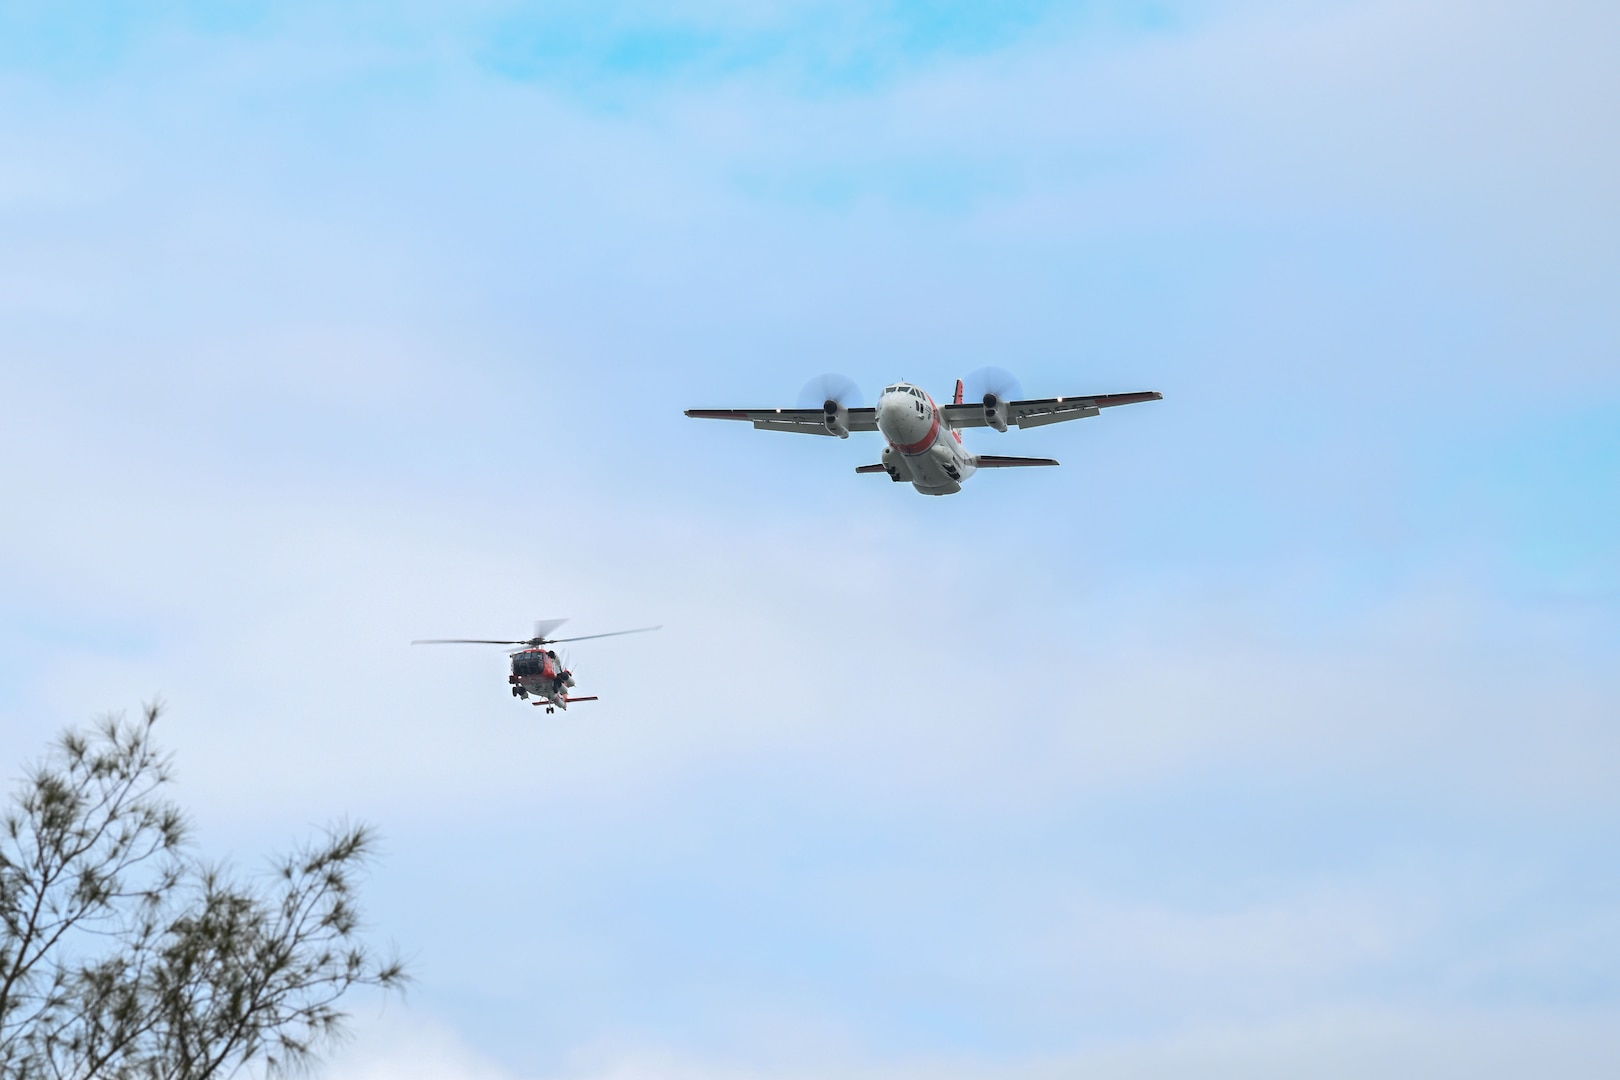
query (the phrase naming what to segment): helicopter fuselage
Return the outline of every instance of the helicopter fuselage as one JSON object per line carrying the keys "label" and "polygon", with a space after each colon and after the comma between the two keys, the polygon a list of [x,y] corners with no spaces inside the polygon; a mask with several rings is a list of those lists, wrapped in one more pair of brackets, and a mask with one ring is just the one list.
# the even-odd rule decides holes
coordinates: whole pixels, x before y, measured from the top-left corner
{"label": "helicopter fuselage", "polygon": [[530,648],[511,654],[511,673],[509,677],[513,695],[525,699],[532,697],[539,698],[550,707],[566,709],[568,700],[567,691],[575,682],[573,675],[562,664],[553,651],[542,648]]}

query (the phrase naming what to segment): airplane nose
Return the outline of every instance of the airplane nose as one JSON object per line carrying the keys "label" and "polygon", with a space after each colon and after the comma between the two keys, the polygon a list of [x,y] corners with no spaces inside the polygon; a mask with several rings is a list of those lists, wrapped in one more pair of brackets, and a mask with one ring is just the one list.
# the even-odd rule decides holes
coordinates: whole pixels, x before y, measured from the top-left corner
{"label": "airplane nose", "polygon": [[913,411],[910,396],[891,392],[880,399],[877,409],[877,419],[880,430],[892,438],[900,437],[905,433],[906,423]]}

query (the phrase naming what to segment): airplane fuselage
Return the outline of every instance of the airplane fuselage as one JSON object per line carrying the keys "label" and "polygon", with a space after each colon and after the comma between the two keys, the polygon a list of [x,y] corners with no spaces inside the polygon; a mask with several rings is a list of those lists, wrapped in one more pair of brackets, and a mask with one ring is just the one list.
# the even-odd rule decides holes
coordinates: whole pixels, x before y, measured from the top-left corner
{"label": "airplane fuselage", "polygon": [[976,470],[975,457],[964,449],[960,433],[952,428],[931,397],[920,388],[906,383],[898,383],[885,388],[876,405],[877,426],[887,443],[881,459],[884,469],[893,479],[908,481],[922,494],[945,495],[960,491],[962,483]]}

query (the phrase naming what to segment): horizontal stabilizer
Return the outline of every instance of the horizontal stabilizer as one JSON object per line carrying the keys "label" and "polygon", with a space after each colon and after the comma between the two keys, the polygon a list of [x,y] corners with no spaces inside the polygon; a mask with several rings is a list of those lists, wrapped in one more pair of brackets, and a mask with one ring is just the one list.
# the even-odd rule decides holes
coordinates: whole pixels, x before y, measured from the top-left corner
{"label": "horizontal stabilizer", "polygon": [[999,468],[1045,466],[1055,466],[1059,464],[1058,460],[1047,458],[1035,458],[988,455],[979,455],[976,459],[976,467],[981,468]]}
{"label": "horizontal stabilizer", "polygon": [[870,473],[882,473],[886,471],[882,464],[872,464],[861,466],[856,468],[856,472],[861,474]]}

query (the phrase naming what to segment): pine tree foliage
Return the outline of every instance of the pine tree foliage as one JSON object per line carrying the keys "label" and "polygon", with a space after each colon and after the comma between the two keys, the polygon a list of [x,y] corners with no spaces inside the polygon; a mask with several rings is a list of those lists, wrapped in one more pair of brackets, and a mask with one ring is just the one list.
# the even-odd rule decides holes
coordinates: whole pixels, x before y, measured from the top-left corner
{"label": "pine tree foliage", "polygon": [[354,986],[400,988],[407,976],[398,960],[378,958],[361,939],[355,888],[375,844],[369,828],[342,826],[275,862],[272,873],[249,879],[193,855],[184,816],[163,794],[171,779],[171,761],[151,740],[160,709],[154,705],[135,723],[108,717],[86,732],[68,730],[20,784],[0,824],[0,1076],[13,1080],[202,1080],[231,1077],[250,1064],[275,1071],[307,1066],[342,1028],[341,997]]}

